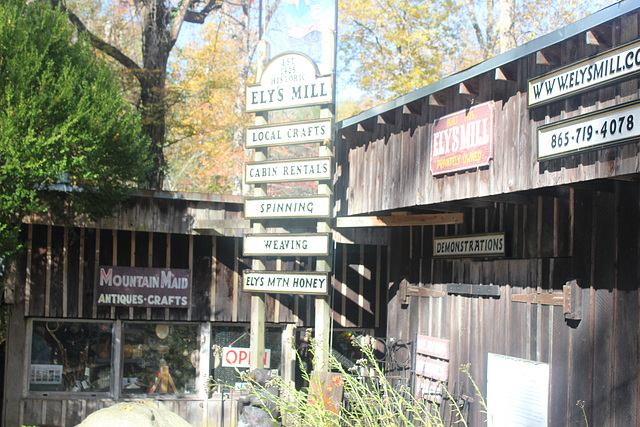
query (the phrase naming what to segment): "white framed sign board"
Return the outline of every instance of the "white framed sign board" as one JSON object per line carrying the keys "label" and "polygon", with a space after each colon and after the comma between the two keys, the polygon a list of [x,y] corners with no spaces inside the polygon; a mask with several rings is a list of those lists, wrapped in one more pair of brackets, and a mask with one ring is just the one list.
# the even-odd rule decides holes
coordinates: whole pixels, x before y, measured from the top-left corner
{"label": "white framed sign board", "polygon": [[247,292],[262,293],[287,293],[295,295],[301,294],[326,295],[328,291],[328,284],[329,276],[327,272],[300,272],[264,271],[246,270],[243,274],[243,291]]}
{"label": "white framed sign board", "polygon": [[333,75],[320,75],[315,63],[307,56],[298,52],[285,52],[273,58],[267,65],[262,75],[259,83],[246,86],[246,112],[256,112],[314,105],[329,104],[333,102]]}
{"label": "white framed sign board", "polygon": [[497,354],[488,353],[487,380],[487,416],[489,426],[500,427],[509,427],[521,425],[532,427],[546,427],[548,422],[549,378],[549,364]]}
{"label": "white framed sign board", "polygon": [[246,148],[255,148],[296,144],[325,142],[330,140],[332,136],[333,120],[329,118],[305,121],[252,126],[247,127],[245,135],[245,144]]}
{"label": "white framed sign board", "polygon": [[249,234],[244,236],[243,254],[246,256],[327,256],[329,253],[329,244],[330,238],[329,233],[269,233],[265,234]]}
{"label": "white framed sign board", "polygon": [[312,196],[284,197],[246,197],[244,207],[244,218],[249,219],[288,218],[321,218],[330,216],[330,195],[314,195]]}
{"label": "white framed sign board", "polygon": [[318,157],[316,158],[310,158],[283,160],[275,160],[245,163],[245,183],[251,184],[301,181],[328,180],[331,178],[331,157]]}
{"label": "white framed sign board", "polygon": [[538,159],[542,160],[569,155],[576,152],[605,147],[640,138],[640,101],[634,101],[629,103],[622,104],[539,127],[537,132],[538,152]]}
{"label": "white framed sign board", "polygon": [[563,67],[541,76],[528,80],[528,106],[531,108],[602,86],[613,83],[640,73],[640,40],[635,40],[594,56]]}

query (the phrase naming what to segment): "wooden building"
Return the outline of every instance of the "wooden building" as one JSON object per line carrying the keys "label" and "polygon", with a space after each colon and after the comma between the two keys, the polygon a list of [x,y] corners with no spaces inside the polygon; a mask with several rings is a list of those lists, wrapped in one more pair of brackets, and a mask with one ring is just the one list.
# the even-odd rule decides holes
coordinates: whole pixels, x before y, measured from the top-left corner
{"label": "wooden building", "polygon": [[[339,123],[335,149],[335,222],[331,300],[334,330],[358,331],[381,338],[378,349],[386,349],[387,372],[412,387],[413,394],[437,403],[446,398],[438,387],[440,380],[457,400],[471,426],[483,425],[482,407],[468,376],[458,368],[466,364],[497,425],[513,425],[506,416],[523,412],[538,425],[580,425],[627,426],[640,424],[640,139],[640,7],[625,0],[551,34]],[[92,412],[116,402],[144,400],[171,409],[196,426],[234,425],[237,417],[235,367],[245,368],[252,297],[241,290],[242,271],[251,268],[251,258],[243,256],[242,238],[251,224],[242,218],[242,199],[198,194],[139,193],[114,217],[92,223],[79,219],[73,226],[48,218],[29,218],[24,225],[25,252],[11,268],[6,297],[9,310],[3,425],[74,426]],[[268,365],[292,379],[294,362],[289,341],[298,343],[304,329],[314,325],[314,306],[309,297],[282,294],[266,296]],[[315,258],[264,257],[267,270],[314,271]],[[176,279],[164,293],[125,294],[115,288],[151,286],[153,274]],[[291,231],[286,222],[270,219],[265,228],[283,232]],[[157,382],[166,366],[174,383]]]}
{"label": "wooden building", "polygon": [[[251,266],[250,258],[242,256],[243,235],[250,228],[249,221],[242,219],[243,197],[153,192],[136,194],[116,216],[93,223],[79,219],[73,226],[45,217],[28,218],[24,227],[25,252],[12,267],[6,295],[8,310],[7,352],[4,385],[3,426],[74,426],[93,412],[121,401],[144,401],[168,408],[196,426],[235,426],[237,415],[236,369],[248,368],[251,295],[242,291],[242,272]],[[385,252],[380,245],[337,245],[337,279],[351,284],[337,287],[335,315],[346,327],[373,334],[375,325],[385,325],[380,316],[387,302],[375,300],[376,285],[381,288],[386,277]],[[266,347],[269,353],[266,366],[292,377],[295,361],[290,341],[299,342],[306,328],[314,326],[314,305],[309,296],[275,295],[266,296]],[[143,295],[145,275],[168,274],[187,274],[190,279],[186,306],[176,296],[172,307],[136,306],[137,300],[124,296],[109,297],[101,288],[102,282],[131,288],[135,276],[139,299],[161,305],[161,298],[179,294]],[[315,259],[284,258],[266,258],[266,264],[274,270],[310,270]],[[165,364],[173,382],[165,389],[154,381]],[[368,277],[357,275],[365,267]]]}
{"label": "wooden building", "polygon": [[[442,379],[468,412],[469,426],[483,425],[482,409],[469,378],[458,367],[467,364],[498,425],[511,425],[507,416],[521,410],[534,421],[520,425],[582,425],[615,426],[640,425],[640,293],[640,138],[636,131],[639,121],[640,22],[637,2],[623,1],[562,29],[430,85],[341,122],[336,146],[337,178],[335,189],[338,233],[351,226],[401,225],[388,228],[387,339],[409,343],[412,347],[414,392],[427,394],[424,384]],[[449,352],[439,357],[419,350],[430,342],[446,343]],[[505,250],[496,252],[479,250],[493,236],[503,240]],[[432,371],[443,363],[449,368],[445,373]],[[426,222],[433,213],[438,222]],[[529,387],[527,398],[519,393]]]}

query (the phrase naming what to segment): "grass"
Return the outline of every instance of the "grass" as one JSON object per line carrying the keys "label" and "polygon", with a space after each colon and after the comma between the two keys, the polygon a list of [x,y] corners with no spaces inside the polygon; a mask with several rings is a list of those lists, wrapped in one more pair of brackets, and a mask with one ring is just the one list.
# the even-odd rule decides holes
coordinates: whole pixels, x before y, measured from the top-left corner
{"label": "grass", "polygon": [[[251,392],[275,403],[278,411],[272,416],[274,423],[283,422],[284,425],[299,427],[305,426],[404,427],[436,427],[445,426],[440,414],[441,407],[423,398],[415,398],[411,390],[404,386],[394,386],[385,375],[384,371],[376,360],[372,346],[368,343],[360,344],[354,340],[352,344],[360,347],[363,356],[352,369],[346,369],[333,355],[329,356],[330,373],[308,372],[299,355],[298,360],[302,376],[310,386],[298,389],[276,374],[265,386],[255,384]],[[444,399],[442,405],[450,405],[453,419],[452,424],[468,426],[461,409],[451,394],[443,387]],[[486,406],[477,386],[472,380],[473,386],[486,413]],[[462,369],[469,377],[469,366],[465,365]],[[268,391],[276,388],[279,392],[275,394]],[[311,343],[312,353],[315,345]]]}

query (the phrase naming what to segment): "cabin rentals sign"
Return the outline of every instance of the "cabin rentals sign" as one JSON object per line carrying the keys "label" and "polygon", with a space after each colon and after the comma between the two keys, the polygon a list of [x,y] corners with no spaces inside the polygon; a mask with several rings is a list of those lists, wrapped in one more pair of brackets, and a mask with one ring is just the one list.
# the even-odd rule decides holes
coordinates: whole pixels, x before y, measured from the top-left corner
{"label": "cabin rentals sign", "polygon": [[306,55],[295,52],[287,52],[273,58],[267,65],[258,84],[246,86],[246,112],[255,112],[312,105],[333,103],[333,75],[320,76],[315,63]]}
{"label": "cabin rentals sign", "polygon": [[459,171],[467,170],[489,165],[493,152],[494,103],[491,101],[444,116],[434,121],[431,131],[431,161],[430,166],[432,174],[436,176]]}

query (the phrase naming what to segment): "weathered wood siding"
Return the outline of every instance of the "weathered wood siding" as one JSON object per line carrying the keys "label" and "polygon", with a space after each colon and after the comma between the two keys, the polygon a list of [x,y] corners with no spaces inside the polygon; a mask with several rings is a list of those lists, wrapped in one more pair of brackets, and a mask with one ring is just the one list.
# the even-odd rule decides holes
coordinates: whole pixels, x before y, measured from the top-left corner
{"label": "weathered wood siding", "polygon": [[[250,324],[251,296],[242,291],[242,271],[251,268],[251,258],[243,256],[241,232],[230,231],[231,236],[223,236],[197,227],[199,220],[241,219],[242,204],[177,199],[173,197],[156,198],[138,197],[113,218],[74,226],[59,224],[44,218],[32,218],[22,227],[25,246],[22,258],[13,265],[9,286],[9,327],[7,338],[9,369],[6,373],[6,384],[15,384],[6,395],[5,425],[32,425],[73,426],[93,412],[116,402],[104,395],[71,397],[69,393],[28,394],[26,376],[29,357],[25,352],[30,338],[27,334],[28,318],[136,320],[149,321],[214,322]],[[329,289],[336,326],[384,330],[385,293],[379,291],[386,278],[386,250],[379,244],[337,244],[335,259],[337,275]],[[190,307],[182,309],[109,307],[97,306],[94,296],[98,265],[191,269],[192,294]],[[196,396],[174,400],[164,398],[153,403],[167,407],[197,426],[234,426],[237,419],[236,399],[222,399],[214,395],[210,400]],[[314,327],[315,319],[313,297],[282,294],[266,295],[266,322],[279,324],[290,323],[302,328]],[[267,269],[289,271],[311,271],[315,269],[315,257],[267,257]]]}
{"label": "weathered wood siding", "polygon": [[[637,182],[607,181],[590,188],[562,189],[554,194],[534,196],[519,203],[497,203],[480,208],[468,208],[465,212],[465,223],[457,226],[412,227],[395,230],[390,249],[391,280],[389,289],[388,338],[411,341],[419,334],[451,339],[450,386],[456,389],[455,393],[473,395],[474,391],[468,378],[458,370],[460,365],[470,363],[472,376],[485,397],[487,389],[487,354],[491,352],[550,364],[549,426],[584,425],[583,414],[575,402],[584,400],[589,425],[624,426],[638,425],[640,418],[639,372],[640,324],[639,298],[640,186]],[[473,234],[486,232],[505,232],[509,242],[505,259],[462,258],[458,259],[442,259],[431,257],[433,236]],[[498,298],[449,295],[443,298],[411,298],[408,305],[400,305],[397,285],[404,277],[413,283],[441,288],[443,283],[493,284],[501,287]],[[563,285],[572,278],[580,281],[583,318],[579,321],[565,321],[562,307],[510,301],[512,295],[561,290]],[[484,424],[478,399],[471,406],[469,419],[471,427]]]}
{"label": "weathered wood siding", "polygon": [[[637,141],[546,161],[537,161],[537,126],[638,99],[638,77],[632,78],[543,106],[532,109],[527,109],[527,80],[562,66],[638,38],[638,10],[602,26],[611,45],[592,46],[585,43],[586,31],[551,48],[558,61],[555,65],[536,65],[536,52],[505,65],[502,70],[513,80],[497,80],[494,69],[465,82],[476,91],[473,95],[461,94],[458,83],[435,94],[444,101],[444,106],[430,105],[428,96],[413,102],[412,106],[399,106],[377,116],[341,129],[336,149],[337,175],[335,194],[339,216],[351,215],[489,196],[637,173],[640,169],[638,158],[640,145]],[[434,177],[430,170],[431,149],[430,132],[435,119],[486,101],[495,101],[494,142],[493,159],[488,167]]]}

